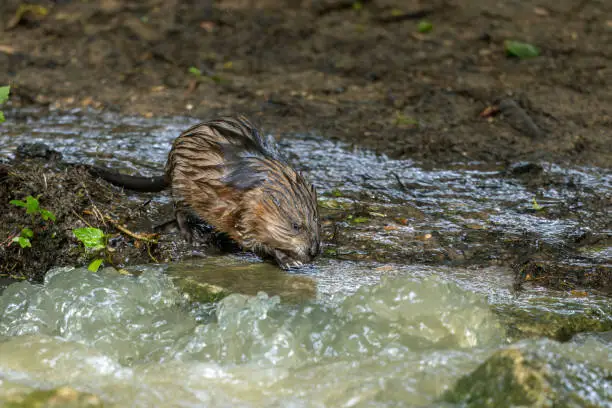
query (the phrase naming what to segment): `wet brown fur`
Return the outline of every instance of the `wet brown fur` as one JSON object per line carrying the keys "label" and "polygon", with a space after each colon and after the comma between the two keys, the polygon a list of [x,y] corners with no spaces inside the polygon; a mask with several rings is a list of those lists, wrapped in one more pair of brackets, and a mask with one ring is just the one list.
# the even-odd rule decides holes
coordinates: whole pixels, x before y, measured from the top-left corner
{"label": "wet brown fur", "polygon": [[[272,146],[265,141],[247,119],[241,116],[221,118],[196,125],[182,133],[173,143],[165,169],[165,181],[155,186],[171,185],[177,220],[183,236],[191,241],[191,231],[187,223],[187,214],[192,211],[219,231],[226,233],[241,246],[260,254],[272,256],[283,268],[298,266],[313,260],[320,251],[320,229],[315,188],[280,157]],[[139,181],[134,177],[131,184],[125,180],[113,182],[130,188],[139,187]],[[95,174],[108,179],[102,171]]]}

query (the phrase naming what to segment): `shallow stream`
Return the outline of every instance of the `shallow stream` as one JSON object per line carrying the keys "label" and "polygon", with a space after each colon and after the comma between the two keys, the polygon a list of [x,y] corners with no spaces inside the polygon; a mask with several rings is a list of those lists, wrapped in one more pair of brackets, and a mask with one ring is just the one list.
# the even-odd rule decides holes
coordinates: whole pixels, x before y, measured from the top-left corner
{"label": "shallow stream", "polygon": [[[600,294],[527,288],[520,292],[513,291],[513,273],[503,259],[505,249],[527,235],[542,245],[560,245],[579,234],[610,235],[609,213],[589,207],[592,197],[609,197],[612,190],[612,173],[598,168],[564,168],[544,162],[541,170],[553,183],[535,188],[508,173],[507,168],[471,163],[444,168],[387,158],[311,135],[281,137],[281,149],[317,186],[325,214],[344,214],[334,221],[348,238],[339,244],[326,243],[324,255],[312,266],[298,273],[286,273],[253,257],[237,255],[217,256],[177,264],[128,267],[135,275],[121,275],[110,267],[93,274],[82,268],[57,268],[48,273],[43,284],[13,283],[0,294],[0,400],[24,402],[37,391],[67,387],[97,398],[78,401],[121,407],[234,407],[557,406],[612,406],[612,309],[610,298]],[[23,111],[19,120],[0,126],[0,155],[10,155],[21,142],[41,141],[62,152],[66,161],[95,163],[152,174],[162,168],[171,140],[196,120],[185,118],[148,119],[80,112],[40,115]],[[234,293],[214,304],[203,304],[186,295],[184,282],[194,280],[220,286]],[[612,252],[609,247],[589,248],[590,261],[609,265]],[[580,334],[556,341],[564,332]]]}

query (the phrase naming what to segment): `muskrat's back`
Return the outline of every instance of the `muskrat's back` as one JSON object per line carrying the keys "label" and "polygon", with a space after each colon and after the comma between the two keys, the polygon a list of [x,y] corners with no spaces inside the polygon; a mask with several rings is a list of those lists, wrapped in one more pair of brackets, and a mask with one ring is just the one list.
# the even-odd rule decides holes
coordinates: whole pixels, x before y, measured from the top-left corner
{"label": "muskrat's back", "polygon": [[283,268],[311,261],[319,252],[320,230],[315,188],[280,158],[273,145],[264,140],[245,117],[229,117],[202,123],[185,131],[174,141],[166,167],[166,179],[170,180],[173,194],[177,207],[177,219],[183,231],[187,228],[181,220],[181,208],[189,207],[207,222],[226,233],[244,247],[273,256]]}

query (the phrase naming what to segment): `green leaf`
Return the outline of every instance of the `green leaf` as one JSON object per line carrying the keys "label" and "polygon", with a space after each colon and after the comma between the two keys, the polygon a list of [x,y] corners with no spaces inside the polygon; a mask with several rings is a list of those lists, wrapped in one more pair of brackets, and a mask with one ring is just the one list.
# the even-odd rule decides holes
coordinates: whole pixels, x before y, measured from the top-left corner
{"label": "green leaf", "polygon": [[190,67],[188,71],[192,74],[198,77],[200,77],[202,74],[201,70],[197,68],[192,66],[193,67]]}
{"label": "green leaf", "polygon": [[39,205],[39,201],[35,198],[31,196],[27,196],[29,197],[26,197],[26,213],[29,214],[35,214],[40,212]]}
{"label": "green leaf", "polygon": [[433,25],[431,22],[424,20],[423,20],[419,22],[417,28],[418,32],[422,33],[426,33],[432,31],[433,27]]}
{"label": "green leaf", "polygon": [[33,236],[33,231],[29,228],[23,228],[20,234],[22,236],[28,238],[32,238]]}
{"label": "green leaf", "polygon": [[530,44],[517,41],[507,40],[504,43],[505,50],[507,55],[517,57],[521,59],[524,59],[536,57],[540,55],[540,50],[535,46]]}
{"label": "green leaf", "polygon": [[22,248],[31,247],[31,243],[29,239],[19,236],[12,238],[12,242],[18,242],[21,247]]}
{"label": "green leaf", "polygon": [[362,9],[363,8],[363,4],[359,1],[357,1],[353,3],[352,6],[353,9],[358,11]]}
{"label": "green leaf", "polygon": [[5,117],[3,112],[1,110],[0,113],[0,123],[6,122],[5,121]]}
{"label": "green leaf", "polygon": [[537,203],[536,199],[534,196],[532,206],[534,210],[539,211],[543,209],[543,207]]}
{"label": "green leaf", "polygon": [[10,86],[3,86],[1,87],[0,88],[0,104],[4,103],[8,100],[10,91]]}
{"label": "green leaf", "polygon": [[54,214],[50,211],[43,209],[41,209],[40,212],[41,216],[45,221],[49,219],[53,220],[51,221],[56,221],[56,218]]}
{"label": "green leaf", "polygon": [[93,272],[97,272],[103,261],[104,260],[99,258],[94,260],[89,264],[88,269],[89,271]]}
{"label": "green leaf", "polygon": [[72,230],[77,239],[83,243],[85,247],[94,250],[104,249],[104,235],[103,231],[97,228],[80,228]]}
{"label": "green leaf", "polygon": [[9,203],[16,206],[21,207],[26,207],[26,202],[21,200],[11,200]]}
{"label": "green leaf", "polygon": [[355,217],[351,219],[351,222],[356,223],[364,223],[368,221],[369,219],[366,217]]}

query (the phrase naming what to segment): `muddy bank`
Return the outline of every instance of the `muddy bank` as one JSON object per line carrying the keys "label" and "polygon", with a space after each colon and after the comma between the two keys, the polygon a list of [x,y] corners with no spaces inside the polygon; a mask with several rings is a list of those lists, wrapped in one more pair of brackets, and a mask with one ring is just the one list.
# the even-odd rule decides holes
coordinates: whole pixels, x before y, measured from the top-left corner
{"label": "muddy bank", "polygon": [[[43,8],[19,14],[20,0],[6,0],[0,7],[0,67],[0,83],[13,85],[12,105],[17,107],[32,104],[63,108],[85,106],[153,117],[178,114],[206,118],[223,113],[245,112],[271,132],[315,132],[400,157],[426,159],[440,163],[465,160],[506,161],[537,159],[609,166],[612,161],[610,130],[612,31],[612,4],[605,2],[577,2],[570,0],[507,3],[438,1],[431,2],[380,0],[356,2],[340,0],[311,1],[271,0],[252,2],[239,0],[143,1],[32,1]],[[506,39],[530,42],[541,49],[541,56],[524,61],[505,56],[503,44]],[[416,25],[422,18],[433,22],[433,31],[420,34]]]}
{"label": "muddy bank", "polygon": [[[87,253],[83,245],[78,242],[72,231],[77,228],[89,227],[109,230],[110,222],[103,216],[127,218],[138,211],[137,207],[131,206],[125,201],[125,196],[114,190],[106,183],[93,179],[83,167],[68,166],[61,161],[61,154],[45,148],[41,148],[36,151],[28,150],[25,155],[18,155],[14,162],[4,164],[0,173],[0,206],[2,214],[1,234],[3,241],[0,245],[0,268],[3,274],[16,278],[22,277],[32,280],[40,280],[51,265],[62,265],[87,264],[89,259],[93,259],[96,255]],[[123,264],[120,259],[131,258],[137,262],[146,258],[141,252],[118,237],[111,236],[108,241],[110,250],[102,255],[107,263],[113,261]],[[42,218],[38,213],[27,214],[26,209],[9,203],[13,200],[25,200],[28,195],[38,199],[40,208],[50,212],[55,220]],[[30,229],[30,246],[22,248],[18,242],[12,242],[13,238],[21,235],[24,228]]]}
{"label": "muddy bank", "polygon": [[[576,296],[586,296],[591,289],[612,294],[612,276],[605,250],[611,246],[610,236],[605,233],[607,197],[586,193],[583,186],[575,187],[581,198],[580,211],[576,211],[576,203],[569,199],[537,210],[526,208],[523,212],[535,230],[552,225],[553,239],[546,237],[546,231],[519,233],[497,221],[499,229],[491,221],[496,215],[484,209],[474,214],[474,208],[456,209],[451,202],[447,209],[434,202],[434,212],[417,208],[422,203],[391,202],[383,197],[381,188],[373,185],[354,194],[346,184],[346,190],[324,188],[320,191],[319,206],[321,211],[323,247],[322,260],[377,262],[382,265],[405,264],[483,269],[493,266],[512,267],[515,274],[515,289],[536,285],[569,291]],[[39,144],[19,146],[13,160],[2,164],[0,175],[0,271],[11,277],[40,280],[45,271],[54,266],[86,266],[94,259],[103,259],[103,266],[113,266],[119,269],[139,264],[181,261],[225,253],[241,253],[235,245],[202,223],[197,226],[198,245],[187,244],[172,225],[173,213],[168,192],[150,194],[127,191],[92,177],[83,165],[68,164],[58,152]],[[100,228],[107,236],[104,247],[96,252],[87,251],[75,236],[74,229],[83,227]],[[41,208],[54,214],[56,220],[45,220],[37,214],[28,215],[25,208],[11,204],[11,200],[25,200],[27,196],[37,197]],[[562,177],[529,177],[531,189],[559,184],[559,189],[567,188]],[[32,229],[31,246],[24,248],[12,240],[25,228]],[[568,218],[576,219],[580,228],[567,230],[554,224]],[[377,170],[371,167],[371,182],[376,183]],[[501,212],[512,217],[513,205]],[[464,205],[472,206],[471,198],[465,196]],[[433,177],[420,175],[421,180]]]}

